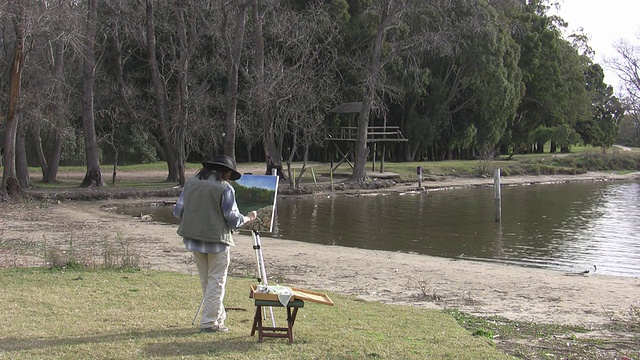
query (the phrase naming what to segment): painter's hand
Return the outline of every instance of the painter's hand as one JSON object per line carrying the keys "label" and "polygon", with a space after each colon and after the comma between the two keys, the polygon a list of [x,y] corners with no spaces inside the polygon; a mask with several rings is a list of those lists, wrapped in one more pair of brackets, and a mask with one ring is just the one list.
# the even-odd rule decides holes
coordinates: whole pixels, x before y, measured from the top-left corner
{"label": "painter's hand", "polygon": [[257,211],[253,211],[249,212],[247,216],[249,222],[250,221],[251,221],[257,218]]}

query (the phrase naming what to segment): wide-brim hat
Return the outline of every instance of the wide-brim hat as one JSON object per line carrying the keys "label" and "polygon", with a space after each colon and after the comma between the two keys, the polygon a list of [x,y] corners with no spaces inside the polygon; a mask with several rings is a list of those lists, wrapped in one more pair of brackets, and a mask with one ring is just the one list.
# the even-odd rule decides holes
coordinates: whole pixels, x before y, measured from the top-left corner
{"label": "wide-brim hat", "polygon": [[232,172],[230,180],[236,180],[240,179],[241,175],[236,169],[236,164],[235,160],[230,157],[226,155],[216,155],[212,160],[206,161],[202,163],[204,167],[209,169],[216,170],[222,168],[225,170],[231,170]]}

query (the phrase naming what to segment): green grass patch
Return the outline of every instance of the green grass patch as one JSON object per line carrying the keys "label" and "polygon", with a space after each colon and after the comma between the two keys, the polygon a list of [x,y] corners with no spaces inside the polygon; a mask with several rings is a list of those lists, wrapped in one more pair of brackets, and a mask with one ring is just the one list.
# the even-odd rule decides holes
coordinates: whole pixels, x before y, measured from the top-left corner
{"label": "green grass patch", "polygon": [[[290,346],[286,339],[267,338],[261,345],[256,336],[250,336],[255,307],[248,295],[253,279],[229,278],[225,303],[228,308],[238,308],[247,310],[229,310],[226,324],[232,330],[228,333],[202,334],[191,324],[200,300],[198,276],[156,271],[101,271],[21,268],[0,270],[0,304],[3,310],[0,314],[0,359],[74,359],[81,358],[104,359],[138,359],[142,358],[193,359],[214,357],[228,359],[505,359],[512,358],[500,352],[486,338],[474,336],[458,325],[452,316],[440,311],[360,301],[352,297],[329,294],[335,303],[334,307],[307,302],[298,314],[294,330],[295,342]],[[284,308],[273,308],[279,326],[285,322]]]}

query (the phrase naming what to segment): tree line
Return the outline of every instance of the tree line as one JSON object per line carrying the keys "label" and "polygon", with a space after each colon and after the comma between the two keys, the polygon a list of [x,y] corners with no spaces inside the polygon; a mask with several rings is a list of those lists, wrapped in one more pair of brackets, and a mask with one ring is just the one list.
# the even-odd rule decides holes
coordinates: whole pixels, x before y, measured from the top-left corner
{"label": "tree line", "polygon": [[345,125],[350,120],[328,112],[342,102],[361,102],[355,121],[358,131],[354,147],[353,181],[366,180],[365,163],[371,152],[366,140],[367,126],[397,125],[409,140],[395,145],[380,155],[399,161],[464,159],[525,152],[541,152],[545,143],[551,143],[551,151],[565,151],[579,143],[609,148],[613,143],[627,106],[604,81],[603,67],[596,63],[585,33],[563,37],[564,20],[548,14],[552,4],[544,0],[89,0],[8,0],[0,2],[0,101],[7,114],[1,117],[4,171],[1,192],[13,194],[30,185],[28,165],[41,167],[43,183],[55,183],[59,165],[87,165],[87,174],[81,186],[103,186],[102,163],[119,164],[163,160],[167,165],[167,181],[184,184],[186,161],[200,161],[221,152],[241,161],[272,160],[278,165],[295,160],[326,160],[334,155],[327,148],[325,138],[328,128]]}

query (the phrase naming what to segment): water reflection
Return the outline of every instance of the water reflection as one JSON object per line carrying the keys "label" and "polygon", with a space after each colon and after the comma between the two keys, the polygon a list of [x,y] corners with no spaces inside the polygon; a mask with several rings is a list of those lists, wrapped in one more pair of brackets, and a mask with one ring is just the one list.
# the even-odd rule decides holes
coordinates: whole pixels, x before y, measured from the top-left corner
{"label": "water reflection", "polygon": [[625,183],[588,182],[582,183],[503,187],[502,222],[496,223],[492,188],[467,189],[425,193],[363,197],[288,198],[279,200],[278,237],[317,243],[400,251],[454,258],[459,257],[495,261],[567,271],[580,271],[597,263],[599,273],[632,276],[640,276],[640,243],[637,239],[640,228],[640,183]]}
{"label": "water reflection", "polygon": [[[502,223],[495,222],[494,193],[492,188],[460,189],[436,192],[353,197],[331,197],[279,198],[277,204],[276,233],[269,236],[321,244],[331,244],[352,247],[398,251],[453,258],[466,258],[569,271],[579,271],[587,269],[595,263],[598,267],[598,273],[629,276],[640,276],[640,196],[640,183],[599,182],[502,187]],[[164,213],[164,221],[175,221],[170,214],[170,209],[157,208],[156,219]],[[131,215],[139,215],[141,211],[138,207]]]}

